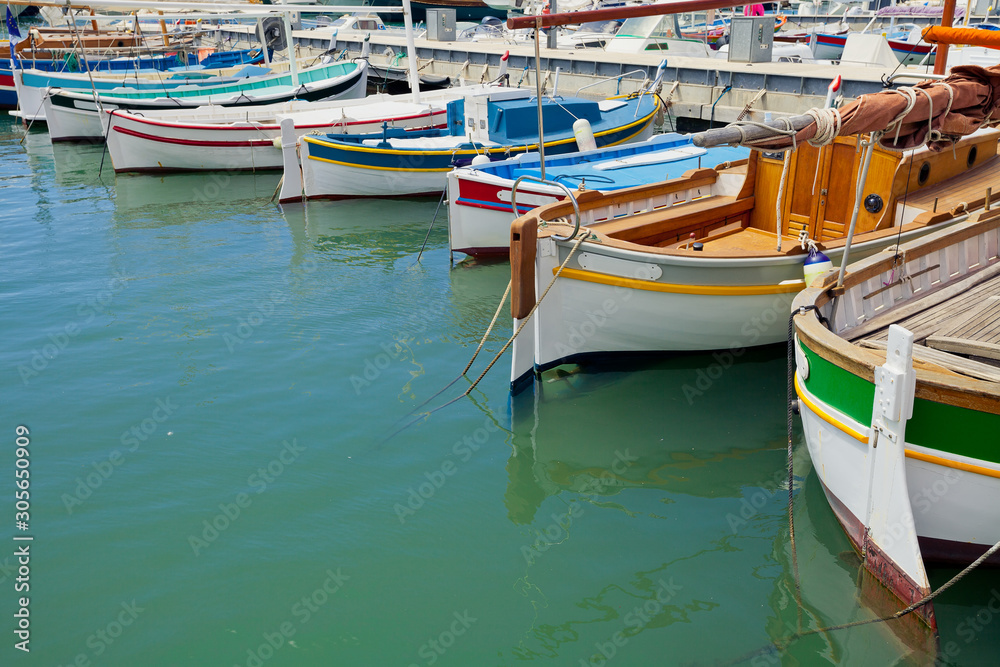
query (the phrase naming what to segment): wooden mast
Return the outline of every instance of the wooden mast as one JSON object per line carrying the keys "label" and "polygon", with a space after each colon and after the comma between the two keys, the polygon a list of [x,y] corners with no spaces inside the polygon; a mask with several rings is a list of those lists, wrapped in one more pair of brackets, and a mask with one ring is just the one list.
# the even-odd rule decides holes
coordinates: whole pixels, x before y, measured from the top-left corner
{"label": "wooden mast", "polygon": [[[934,74],[945,74],[947,69],[948,44],[938,44],[935,59]],[[942,13],[941,26],[947,28],[952,27],[954,16],[956,0],[945,0]]]}

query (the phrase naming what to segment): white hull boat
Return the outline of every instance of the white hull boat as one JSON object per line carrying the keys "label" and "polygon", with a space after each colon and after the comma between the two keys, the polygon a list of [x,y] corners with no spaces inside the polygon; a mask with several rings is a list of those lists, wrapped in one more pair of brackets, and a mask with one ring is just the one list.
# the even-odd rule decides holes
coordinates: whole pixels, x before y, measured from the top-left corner
{"label": "white hull boat", "polygon": [[[518,330],[561,265],[562,272],[514,342],[511,379],[514,390],[534,372],[600,355],[720,349],[720,363],[731,363],[747,347],[781,342],[786,339],[788,311],[795,294],[804,288],[805,238],[836,263],[840,261],[855,183],[842,175],[856,172],[861,160],[852,137],[820,149],[802,146],[792,158],[783,205],[780,249],[774,213],[783,161],[753,154],[747,163],[716,169],[695,170],[665,183],[604,194],[591,193],[579,198],[580,224],[589,234],[570,258],[575,241],[573,201],[565,201],[539,208],[517,220],[510,229],[514,328]],[[932,153],[922,148],[901,159],[899,153],[878,149],[865,190],[872,193],[872,209],[860,216],[851,258],[866,257],[901,239],[905,241],[962,219],[961,212],[948,216],[933,210],[950,210],[968,198],[962,182],[978,183],[997,167],[997,132],[984,132],[964,140],[957,152]],[[912,163],[931,165],[922,185],[912,184],[904,207],[900,200]],[[810,192],[818,172],[816,195]]]}
{"label": "white hull boat", "polygon": [[[364,97],[367,85],[367,61],[361,61],[341,70],[332,70],[330,64],[299,73],[307,83],[302,83],[296,88],[288,83],[289,75],[243,83],[224,84],[220,86],[188,87],[162,93],[142,93],[121,91],[99,96],[99,104],[92,94],[48,88],[42,102],[44,113],[52,141],[84,141],[103,140],[107,135],[111,118],[108,112],[120,109],[140,113],[162,110],[194,109],[209,104],[235,109],[286,102],[298,99],[304,101],[338,99],[350,100]],[[337,75],[329,78],[305,78],[311,76],[315,77],[325,69]]]}
{"label": "white hull boat", "polygon": [[518,185],[517,194],[518,211],[523,214],[536,207],[563,199],[566,195],[565,187],[579,194],[587,189],[607,192],[675,177],[704,163],[709,166],[746,158],[749,150],[742,148],[717,147],[706,149],[693,146],[688,137],[672,133],[655,136],[644,142],[566,154],[546,158],[546,179],[554,183],[543,183],[532,180],[542,177],[538,153],[525,154],[508,160],[456,169],[448,173],[449,237],[452,251],[474,255],[509,254],[510,225],[516,217],[511,204],[513,184],[519,177],[529,178]]}

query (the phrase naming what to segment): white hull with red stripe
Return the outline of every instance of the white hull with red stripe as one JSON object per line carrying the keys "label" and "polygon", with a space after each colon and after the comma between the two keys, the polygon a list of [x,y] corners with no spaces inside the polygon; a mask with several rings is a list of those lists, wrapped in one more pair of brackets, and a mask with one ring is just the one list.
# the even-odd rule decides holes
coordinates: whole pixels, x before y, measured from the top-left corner
{"label": "white hull with red stripe", "polygon": [[327,103],[294,102],[237,111],[220,107],[204,107],[192,110],[136,114],[115,110],[108,134],[107,142],[115,172],[281,169],[282,165],[280,145],[280,119],[287,117],[294,121],[296,139],[311,133],[336,133],[353,134],[379,132],[386,121],[390,127],[419,128],[447,126],[445,103],[462,96],[463,88],[421,94],[421,104],[412,103],[410,95],[377,95],[362,99]]}

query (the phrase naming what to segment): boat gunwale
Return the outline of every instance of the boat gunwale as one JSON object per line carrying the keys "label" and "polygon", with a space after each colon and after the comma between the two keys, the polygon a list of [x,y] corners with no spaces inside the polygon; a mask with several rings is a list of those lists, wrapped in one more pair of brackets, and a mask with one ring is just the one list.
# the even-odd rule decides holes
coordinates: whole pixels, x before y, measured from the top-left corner
{"label": "boat gunwale", "polygon": [[[795,313],[802,308],[821,308],[831,302],[838,272],[833,269],[797,295],[792,304],[793,320],[799,341],[818,356],[845,371],[868,382],[874,382],[874,369],[885,363],[885,353],[860,347],[822,325],[814,313]],[[845,277],[844,290],[857,286],[891,269],[895,258],[897,267],[941,249],[1000,228],[1000,208],[988,212],[984,211],[958,226],[942,230],[900,246],[898,254],[881,253],[855,263]],[[1000,383],[964,376],[942,369],[936,370],[923,363],[915,363],[917,398],[961,408],[1000,415]],[[964,278],[958,278],[918,298],[927,298]],[[975,272],[977,274],[1000,265],[998,261]],[[916,299],[908,299],[902,303],[913,303]]]}

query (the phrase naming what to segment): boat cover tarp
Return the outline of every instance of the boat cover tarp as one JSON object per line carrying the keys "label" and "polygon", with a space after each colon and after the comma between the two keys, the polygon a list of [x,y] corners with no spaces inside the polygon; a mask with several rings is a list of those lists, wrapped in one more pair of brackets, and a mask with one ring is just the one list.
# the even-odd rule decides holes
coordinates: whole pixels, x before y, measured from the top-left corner
{"label": "boat cover tarp", "polygon": [[[894,5],[881,8],[876,11],[876,17],[897,17],[930,18],[943,16],[943,7],[939,6]],[[954,17],[962,17],[965,9],[956,7],[954,10]]]}
{"label": "boat cover tarp", "polygon": [[[890,150],[905,150],[925,144],[934,152],[950,148],[958,138],[971,134],[985,125],[1000,122],[1000,64],[987,68],[971,65],[953,67],[949,76],[941,81],[925,81],[907,89],[913,93],[907,94],[901,90],[891,90],[865,95],[840,108],[841,126],[837,134],[843,136],[885,131],[879,144]],[[754,143],[757,148],[785,149],[793,144],[789,135]],[[799,143],[815,138],[818,125],[813,121],[795,134],[795,141]],[[896,119],[905,112],[897,126]]]}

